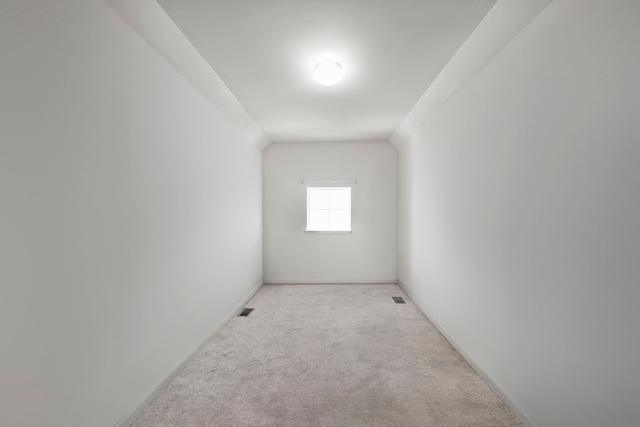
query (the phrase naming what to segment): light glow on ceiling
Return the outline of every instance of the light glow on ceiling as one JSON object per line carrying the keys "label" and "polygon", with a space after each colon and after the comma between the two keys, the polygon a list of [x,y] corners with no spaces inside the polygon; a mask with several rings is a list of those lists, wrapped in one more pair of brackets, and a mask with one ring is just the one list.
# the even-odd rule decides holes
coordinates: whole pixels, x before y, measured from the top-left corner
{"label": "light glow on ceiling", "polygon": [[342,67],[337,61],[330,61],[318,62],[315,66],[313,74],[314,77],[317,82],[323,85],[333,85],[337,83],[341,80],[343,74]]}

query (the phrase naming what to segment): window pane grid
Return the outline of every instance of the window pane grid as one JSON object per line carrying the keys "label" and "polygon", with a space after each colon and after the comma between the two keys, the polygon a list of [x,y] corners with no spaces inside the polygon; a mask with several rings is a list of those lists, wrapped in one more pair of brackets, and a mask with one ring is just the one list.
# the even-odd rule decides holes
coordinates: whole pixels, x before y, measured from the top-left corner
{"label": "window pane grid", "polygon": [[307,231],[351,231],[350,204],[351,187],[307,187]]}

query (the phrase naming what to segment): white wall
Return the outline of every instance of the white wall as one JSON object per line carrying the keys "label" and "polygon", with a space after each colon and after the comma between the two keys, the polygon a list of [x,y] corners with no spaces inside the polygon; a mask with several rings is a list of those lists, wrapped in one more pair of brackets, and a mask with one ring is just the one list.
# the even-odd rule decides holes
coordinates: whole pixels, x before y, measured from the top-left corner
{"label": "white wall", "polygon": [[182,76],[101,1],[39,1],[6,0],[0,3],[0,338],[0,426],[113,426],[128,416],[171,371],[216,329],[261,280],[261,152]]}
{"label": "white wall", "polygon": [[[264,274],[265,282],[278,283],[343,283],[396,282],[397,275],[397,151],[389,142],[372,142],[281,143],[271,145],[263,152]],[[306,186],[300,182],[306,179],[355,179],[358,183],[352,186],[352,234],[323,234],[305,233],[306,221]]]}
{"label": "white wall", "polygon": [[626,427],[638,424],[640,387],[640,285],[640,119],[640,25],[640,3],[632,1],[555,0],[473,78],[416,129],[400,148],[399,279],[416,300],[458,346],[534,425],[542,427]]}

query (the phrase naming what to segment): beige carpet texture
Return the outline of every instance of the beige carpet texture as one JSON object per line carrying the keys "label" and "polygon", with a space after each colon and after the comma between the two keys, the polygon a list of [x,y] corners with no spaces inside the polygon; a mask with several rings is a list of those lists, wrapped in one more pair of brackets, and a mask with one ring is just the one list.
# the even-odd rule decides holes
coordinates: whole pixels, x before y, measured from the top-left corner
{"label": "beige carpet texture", "polygon": [[[239,427],[317,427],[434,426],[512,427],[525,426],[486,384],[409,299],[397,285],[264,285],[246,306],[254,309],[248,317],[234,317],[193,360],[185,369],[134,422],[135,427],[201,426]],[[398,305],[391,297],[401,296],[407,303]]]}

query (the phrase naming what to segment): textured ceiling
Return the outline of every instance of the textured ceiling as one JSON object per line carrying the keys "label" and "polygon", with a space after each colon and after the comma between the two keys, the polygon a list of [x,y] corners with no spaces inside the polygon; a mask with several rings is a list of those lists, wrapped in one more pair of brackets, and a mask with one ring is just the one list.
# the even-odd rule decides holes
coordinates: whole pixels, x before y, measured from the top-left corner
{"label": "textured ceiling", "polygon": [[[387,140],[493,5],[495,0],[184,0],[158,0],[162,7],[272,141]],[[326,52],[338,58],[346,71],[343,80],[334,86],[321,86],[312,79],[313,60]]]}

